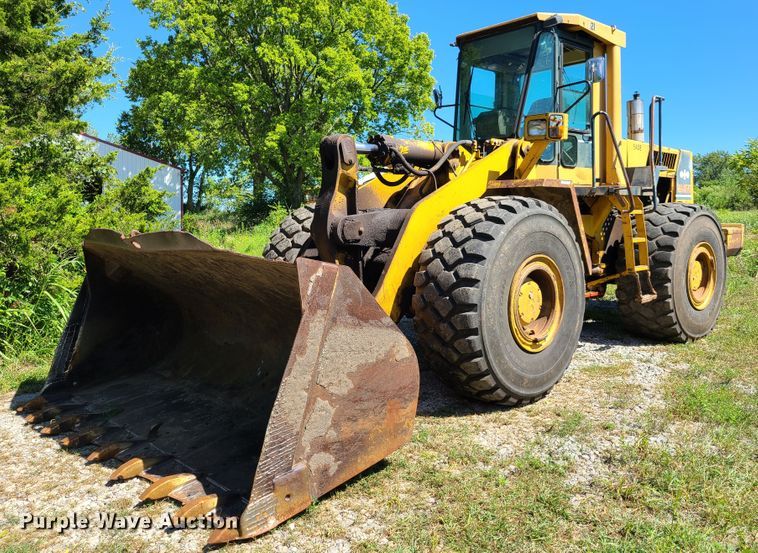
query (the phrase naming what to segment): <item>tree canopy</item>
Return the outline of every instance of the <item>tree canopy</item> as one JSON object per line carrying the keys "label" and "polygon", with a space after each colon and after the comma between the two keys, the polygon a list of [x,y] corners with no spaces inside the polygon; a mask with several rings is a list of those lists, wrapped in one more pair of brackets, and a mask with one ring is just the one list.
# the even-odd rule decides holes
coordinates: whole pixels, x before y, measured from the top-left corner
{"label": "tree canopy", "polygon": [[101,79],[112,73],[112,57],[109,53],[99,56],[94,51],[103,41],[107,23],[104,13],[97,14],[91,20],[87,33],[64,34],[61,19],[71,15],[76,5],[69,0],[0,0],[0,120],[6,132],[17,130],[38,131],[44,126],[48,131],[58,128],[83,128],[79,118],[84,107],[92,102],[104,99],[110,87]]}
{"label": "tree canopy", "polygon": [[298,206],[318,182],[318,144],[324,135],[347,132],[361,137],[371,132],[395,133],[415,129],[424,111],[430,106],[432,52],[426,34],[411,35],[407,18],[386,0],[309,0],[134,0],[140,8],[148,11],[153,25],[167,28],[170,36],[164,42],[142,41],[143,57],[131,72],[126,92],[137,105],[122,117],[120,130],[126,141],[143,149],[148,142],[156,153],[161,152],[174,162],[194,163],[210,174],[244,174],[252,184],[257,199],[270,194],[288,206]]}
{"label": "tree canopy", "polygon": [[118,124],[118,131],[124,144],[137,150],[170,162],[183,168],[186,193],[185,204],[188,212],[202,205],[204,193],[209,176],[221,176],[230,169],[232,161],[222,143],[221,123],[216,110],[208,109],[194,71],[187,71],[180,60],[172,59],[172,46],[147,39],[140,42],[144,57],[136,62],[130,73],[126,89],[127,96],[134,102],[130,110],[121,114]]}

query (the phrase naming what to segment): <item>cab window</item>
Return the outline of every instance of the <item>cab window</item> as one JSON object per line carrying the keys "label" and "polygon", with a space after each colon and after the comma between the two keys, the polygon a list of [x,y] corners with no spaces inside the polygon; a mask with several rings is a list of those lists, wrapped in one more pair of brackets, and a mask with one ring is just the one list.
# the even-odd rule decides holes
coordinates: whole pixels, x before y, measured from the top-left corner
{"label": "cab window", "polygon": [[560,97],[561,111],[569,108],[569,128],[578,131],[584,131],[589,129],[590,109],[590,95],[587,91],[586,76],[586,62],[591,57],[587,50],[564,43],[562,59],[563,60],[561,85],[570,85],[562,88]]}
{"label": "cab window", "polygon": [[567,41],[562,42],[559,98],[560,111],[567,113],[569,117],[569,138],[560,144],[561,156],[561,165],[568,168],[580,167],[584,168],[592,166],[591,121],[591,94],[586,81],[586,63],[591,57],[591,52],[589,48],[575,45]]}

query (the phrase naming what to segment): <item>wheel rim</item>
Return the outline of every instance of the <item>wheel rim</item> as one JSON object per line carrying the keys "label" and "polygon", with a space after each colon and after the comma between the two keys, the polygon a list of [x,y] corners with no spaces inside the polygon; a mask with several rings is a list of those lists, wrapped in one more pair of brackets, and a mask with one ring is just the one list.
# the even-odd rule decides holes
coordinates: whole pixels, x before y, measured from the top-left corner
{"label": "wheel rim", "polygon": [[554,339],[561,322],[564,303],[564,288],[561,274],[555,262],[546,255],[534,255],[525,260],[515,273],[509,292],[509,324],[511,333],[520,347],[527,352],[534,353],[544,350]]}
{"label": "wheel rim", "polygon": [[716,286],[716,270],[715,255],[713,249],[709,243],[705,242],[699,242],[691,252],[688,264],[687,277],[687,287],[689,300],[692,306],[698,310],[703,310],[710,304],[713,298]]}

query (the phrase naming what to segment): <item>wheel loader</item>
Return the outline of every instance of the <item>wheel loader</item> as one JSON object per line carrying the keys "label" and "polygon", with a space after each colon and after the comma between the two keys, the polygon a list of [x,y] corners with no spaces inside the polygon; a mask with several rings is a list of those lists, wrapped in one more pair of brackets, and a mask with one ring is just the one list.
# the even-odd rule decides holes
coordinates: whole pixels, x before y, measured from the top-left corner
{"label": "wheel loader", "polygon": [[693,203],[692,153],[662,145],[662,96],[652,96],[647,115],[639,94],[627,104],[627,138],[622,139],[621,55],[626,39],[623,31],[576,14],[538,13],[457,36],[460,52],[455,102],[445,106],[440,89],[435,91],[436,110],[452,108],[452,141],[414,140],[378,135],[359,141],[348,135],[327,136],[320,144],[321,190],[315,202],[295,210],[272,236],[262,259],[216,249],[184,232],[121,235],[109,230],[92,230],[84,242],[86,278],[60,342],[43,392],[17,410],[36,428],[94,461],[113,464],[112,481],[138,477],[150,483],[139,498],[148,502],[168,498],[181,505],[173,516],[178,522],[216,514],[210,545],[258,536],[307,508],[313,501],[386,457],[411,438],[419,387],[417,354],[395,323],[412,317],[424,363],[458,392],[477,400],[515,407],[542,399],[566,371],[578,342],[587,298],[603,297],[608,284],[614,283],[621,317],[632,331],[655,340],[683,342],[702,338],[714,328],[724,296],[728,255],[740,253],[744,228],[721,224],[712,212]]}

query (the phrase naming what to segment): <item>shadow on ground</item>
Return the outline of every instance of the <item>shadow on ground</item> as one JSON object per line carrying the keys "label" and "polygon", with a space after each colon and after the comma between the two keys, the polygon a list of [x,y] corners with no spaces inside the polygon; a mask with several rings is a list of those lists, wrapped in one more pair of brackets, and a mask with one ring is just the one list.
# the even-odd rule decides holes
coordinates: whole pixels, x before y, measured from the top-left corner
{"label": "shadow on ground", "polygon": [[[421,385],[418,409],[417,414],[422,415],[439,417],[464,416],[513,409],[513,407],[493,405],[471,400],[457,393],[443,382],[425,362],[419,349],[412,319],[404,319],[398,324],[417,352],[421,369]],[[596,299],[587,301],[583,328],[579,342],[598,346],[600,351],[617,346],[627,346],[632,347],[656,344],[655,342],[632,335],[624,326],[615,300],[603,299]]]}

